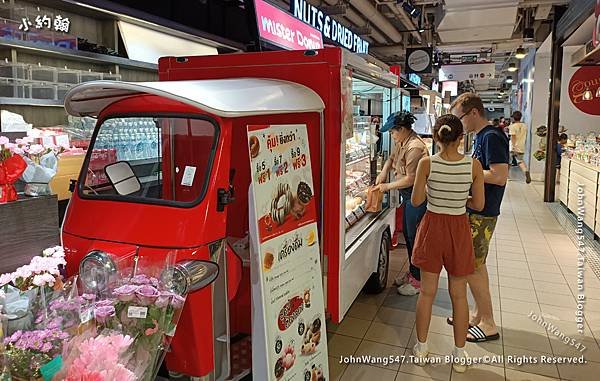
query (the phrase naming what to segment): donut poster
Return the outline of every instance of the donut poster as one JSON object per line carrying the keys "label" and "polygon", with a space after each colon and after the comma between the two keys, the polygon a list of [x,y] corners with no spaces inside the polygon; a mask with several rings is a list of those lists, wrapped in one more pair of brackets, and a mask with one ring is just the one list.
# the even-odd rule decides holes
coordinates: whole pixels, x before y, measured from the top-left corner
{"label": "donut poster", "polygon": [[259,379],[279,381],[326,381],[328,377],[327,337],[325,323],[323,288],[317,225],[317,201],[314,196],[307,131],[306,125],[268,125],[264,126],[248,126],[248,144],[252,182],[249,200],[253,207],[250,220],[250,232],[253,243],[252,260],[252,279],[259,278],[259,282],[253,282],[253,300],[261,300],[260,306],[253,302],[255,310],[253,324],[253,374]]}
{"label": "donut poster", "polygon": [[251,160],[252,181],[256,191],[255,204],[257,208],[259,235],[260,241],[263,242],[300,227],[317,221],[316,209],[310,163],[310,154],[306,132],[306,126],[300,125],[287,125],[283,126],[249,126],[249,149]]}

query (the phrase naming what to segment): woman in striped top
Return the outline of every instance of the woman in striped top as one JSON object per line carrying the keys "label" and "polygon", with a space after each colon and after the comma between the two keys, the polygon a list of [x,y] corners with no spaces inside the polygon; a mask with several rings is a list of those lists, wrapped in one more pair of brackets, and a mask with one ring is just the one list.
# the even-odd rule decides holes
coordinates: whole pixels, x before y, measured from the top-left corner
{"label": "woman in striped top", "polygon": [[437,154],[423,159],[419,162],[411,202],[417,206],[427,200],[427,212],[418,228],[413,257],[413,264],[421,269],[421,291],[417,304],[416,317],[417,343],[413,349],[415,356],[423,360],[428,355],[427,338],[434,299],[437,291],[440,272],[444,266],[448,274],[448,288],[453,306],[454,336],[455,343],[453,368],[458,372],[465,372],[467,355],[464,349],[468,326],[469,313],[466,293],[467,275],[474,272],[474,255],[471,231],[465,208],[480,210],[484,207],[484,182],[482,166],[479,161],[470,157],[460,154],[458,150],[463,133],[463,127],[459,118],[452,115],[445,115],[438,118],[434,127],[434,138],[441,151]]}

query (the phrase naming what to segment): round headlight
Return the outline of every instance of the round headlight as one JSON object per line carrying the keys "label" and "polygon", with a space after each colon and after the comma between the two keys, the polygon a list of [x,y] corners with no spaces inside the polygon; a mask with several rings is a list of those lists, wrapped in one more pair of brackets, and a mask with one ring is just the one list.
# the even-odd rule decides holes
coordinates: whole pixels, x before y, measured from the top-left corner
{"label": "round headlight", "polygon": [[161,279],[166,286],[173,292],[182,295],[201,289],[211,283],[217,278],[219,271],[218,265],[212,261],[194,260],[186,260],[176,264],[172,270],[166,271],[161,275]]}
{"label": "round headlight", "polygon": [[80,263],[79,272],[84,288],[88,291],[101,292],[106,290],[110,282],[116,273],[116,267],[109,254],[102,251],[95,250],[87,254]]}

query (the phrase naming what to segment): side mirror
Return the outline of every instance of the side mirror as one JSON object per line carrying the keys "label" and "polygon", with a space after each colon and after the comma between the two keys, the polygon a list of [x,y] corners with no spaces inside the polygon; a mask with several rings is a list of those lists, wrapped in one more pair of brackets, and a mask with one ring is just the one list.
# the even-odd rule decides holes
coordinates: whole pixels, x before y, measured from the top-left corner
{"label": "side mirror", "polygon": [[129,163],[124,161],[120,161],[106,166],[104,170],[108,178],[119,195],[128,195],[137,192],[141,189],[141,184]]}

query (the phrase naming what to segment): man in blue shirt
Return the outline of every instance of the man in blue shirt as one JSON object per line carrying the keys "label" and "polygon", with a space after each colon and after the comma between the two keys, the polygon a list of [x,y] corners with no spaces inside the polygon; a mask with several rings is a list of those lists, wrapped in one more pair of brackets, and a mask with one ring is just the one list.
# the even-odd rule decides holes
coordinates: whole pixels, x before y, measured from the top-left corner
{"label": "man in blue shirt", "polygon": [[561,133],[559,136],[556,148],[556,167],[557,171],[556,178],[556,183],[560,185],[560,174],[561,164],[562,154],[566,145],[568,141],[568,137],[565,133]]}
{"label": "man in blue shirt", "polygon": [[[490,242],[494,232],[504,193],[509,171],[509,141],[505,134],[499,129],[490,124],[485,117],[485,111],[480,97],[474,93],[463,93],[453,103],[451,107],[451,113],[460,118],[467,133],[474,133],[473,157],[480,161],[484,170],[485,194],[485,208],[480,211],[469,211],[469,218],[471,225],[475,255],[475,272],[466,278],[475,300],[475,308],[471,317],[467,340],[473,342],[479,342],[499,339],[499,332],[494,320],[486,263]],[[448,323],[453,324],[452,320],[448,319]]]}

